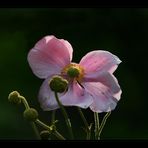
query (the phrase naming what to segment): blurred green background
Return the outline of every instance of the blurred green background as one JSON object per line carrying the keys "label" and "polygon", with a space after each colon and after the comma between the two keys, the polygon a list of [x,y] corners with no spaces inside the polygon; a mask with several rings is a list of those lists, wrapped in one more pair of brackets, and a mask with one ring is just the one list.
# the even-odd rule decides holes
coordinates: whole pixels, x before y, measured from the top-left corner
{"label": "blurred green background", "polygon": [[[73,61],[78,62],[86,53],[95,49],[102,49],[110,51],[119,57],[122,61],[115,73],[123,92],[122,97],[117,106],[108,120],[101,135],[101,139],[148,139],[148,119],[147,115],[148,111],[147,86],[148,51],[148,9],[144,8],[0,8],[0,15],[0,78],[1,78],[0,85],[1,98],[0,101],[0,139],[35,139],[34,133],[30,125],[23,117],[24,105],[16,106],[9,103],[7,99],[10,92],[16,90],[26,97],[30,105],[38,110],[40,116],[39,118],[47,123],[50,123],[51,117],[51,112],[43,112],[37,100],[37,96],[39,88],[43,81],[34,76],[27,62],[27,56],[28,52],[34,45],[37,41],[46,35],[54,35],[58,38],[62,38],[67,40],[72,44],[74,51],[74,56]],[[66,107],[72,121],[74,132],[76,139],[84,139],[83,128],[82,130],[83,124],[75,107],[70,108]],[[57,114],[58,124],[57,122],[57,128],[68,138],[67,130],[61,113],[58,109]],[[88,108],[87,110],[83,110],[89,122],[93,122],[93,114]],[[99,115],[102,117],[103,114]]]}

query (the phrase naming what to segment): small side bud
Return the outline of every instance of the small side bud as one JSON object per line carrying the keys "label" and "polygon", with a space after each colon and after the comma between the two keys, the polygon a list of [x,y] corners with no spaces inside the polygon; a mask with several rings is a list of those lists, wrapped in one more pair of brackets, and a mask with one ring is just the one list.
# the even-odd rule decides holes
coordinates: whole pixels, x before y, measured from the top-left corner
{"label": "small side bud", "polygon": [[20,94],[16,91],[14,91],[10,93],[8,97],[9,102],[13,103],[14,104],[20,104],[21,102]]}
{"label": "small side bud", "polygon": [[51,89],[51,90],[56,92],[61,93],[67,90],[68,82],[67,80],[60,76],[53,76],[55,77],[51,77],[53,78],[48,82]]}
{"label": "small side bud", "polygon": [[25,119],[29,121],[30,121],[34,122],[38,117],[38,113],[36,109],[32,108],[28,108],[30,109],[26,109],[23,114]]}
{"label": "small side bud", "polygon": [[44,140],[48,140],[49,136],[50,136],[51,132],[47,130],[44,130],[40,132],[41,139]]}

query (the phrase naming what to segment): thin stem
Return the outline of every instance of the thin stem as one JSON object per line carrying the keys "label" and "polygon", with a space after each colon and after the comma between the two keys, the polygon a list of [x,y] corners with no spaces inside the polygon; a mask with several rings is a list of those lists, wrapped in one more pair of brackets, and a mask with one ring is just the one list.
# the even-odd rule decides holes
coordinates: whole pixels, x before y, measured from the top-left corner
{"label": "thin stem", "polygon": [[44,123],[38,119],[35,121],[35,122],[42,127],[50,131],[51,132],[53,130],[52,127],[49,126]]}
{"label": "thin stem", "polygon": [[[49,130],[51,133],[53,129],[51,129],[53,128],[49,126],[44,123],[38,119],[35,121],[38,125],[39,125],[47,130]],[[53,136],[54,134],[58,139],[63,140],[67,140],[56,130],[54,130],[53,132]]]}
{"label": "thin stem", "polygon": [[56,129],[53,133],[53,135],[55,135],[58,139],[62,140],[66,140]]}
{"label": "thin stem", "polygon": [[70,136],[71,139],[73,139],[73,134],[70,120],[68,117],[67,113],[65,109],[59,100],[57,92],[55,92],[55,97],[57,102],[60,107],[62,112],[65,119],[66,125],[67,125]]}
{"label": "thin stem", "polygon": [[95,139],[98,140],[99,138],[98,134],[99,132],[99,118],[98,113],[94,112],[94,116],[95,124]]}
{"label": "thin stem", "polygon": [[98,137],[100,137],[100,135],[104,127],[108,117],[111,115],[111,111],[109,112],[107,112],[103,119],[98,132]]}
{"label": "thin stem", "polygon": [[30,108],[28,103],[26,99],[22,96],[20,96],[21,99],[26,109],[29,109]]}
{"label": "thin stem", "polygon": [[51,124],[54,124],[55,122],[55,116],[56,110],[53,110],[52,113],[51,120]]}
{"label": "thin stem", "polygon": [[86,131],[87,133],[86,140],[90,140],[91,134],[91,128],[90,130],[89,125],[82,111],[78,106],[77,108],[79,113],[85,125]]}
{"label": "thin stem", "polygon": [[38,140],[42,139],[40,137],[40,135],[36,126],[34,122],[30,122],[31,125],[35,133]]}

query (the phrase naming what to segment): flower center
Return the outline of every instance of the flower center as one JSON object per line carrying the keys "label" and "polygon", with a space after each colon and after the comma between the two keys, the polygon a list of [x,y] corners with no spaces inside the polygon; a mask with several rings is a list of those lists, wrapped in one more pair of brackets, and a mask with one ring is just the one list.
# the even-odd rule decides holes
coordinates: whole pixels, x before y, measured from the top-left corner
{"label": "flower center", "polygon": [[78,69],[74,67],[70,67],[67,71],[67,75],[72,78],[80,76],[79,75],[79,70]]}
{"label": "flower center", "polygon": [[69,78],[74,79],[80,82],[81,82],[84,75],[84,71],[83,67],[78,64],[74,63],[72,63],[64,67],[61,73],[68,76]]}

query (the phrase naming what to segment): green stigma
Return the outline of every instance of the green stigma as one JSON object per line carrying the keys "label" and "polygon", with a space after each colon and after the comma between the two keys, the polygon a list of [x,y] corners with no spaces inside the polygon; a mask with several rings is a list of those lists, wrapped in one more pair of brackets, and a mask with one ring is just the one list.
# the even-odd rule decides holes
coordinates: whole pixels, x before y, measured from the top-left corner
{"label": "green stigma", "polygon": [[78,77],[79,75],[80,74],[78,69],[73,67],[70,67],[67,71],[67,75],[72,78]]}

